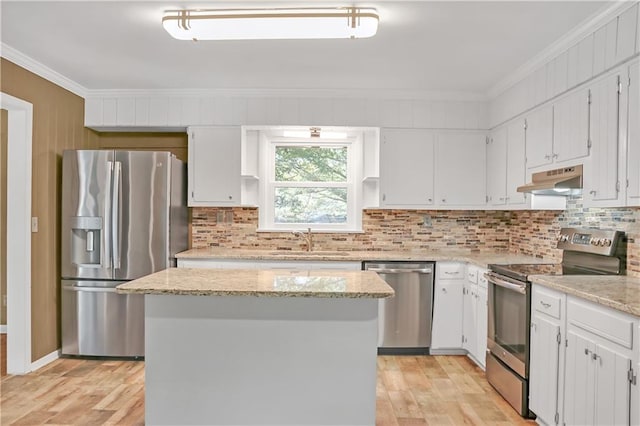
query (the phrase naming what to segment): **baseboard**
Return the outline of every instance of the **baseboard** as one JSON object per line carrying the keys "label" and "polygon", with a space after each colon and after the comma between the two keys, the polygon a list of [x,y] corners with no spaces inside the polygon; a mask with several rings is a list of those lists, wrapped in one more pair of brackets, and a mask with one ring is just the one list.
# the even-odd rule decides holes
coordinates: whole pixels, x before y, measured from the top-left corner
{"label": "baseboard", "polygon": [[431,348],[429,352],[431,356],[432,355],[467,355],[468,353],[466,350],[462,349],[433,349]]}
{"label": "baseboard", "polygon": [[31,363],[31,371],[34,371],[43,367],[59,358],[60,354],[60,350],[57,350]]}
{"label": "baseboard", "polygon": [[0,334],[7,334],[7,329],[8,331],[7,325],[0,325]]}

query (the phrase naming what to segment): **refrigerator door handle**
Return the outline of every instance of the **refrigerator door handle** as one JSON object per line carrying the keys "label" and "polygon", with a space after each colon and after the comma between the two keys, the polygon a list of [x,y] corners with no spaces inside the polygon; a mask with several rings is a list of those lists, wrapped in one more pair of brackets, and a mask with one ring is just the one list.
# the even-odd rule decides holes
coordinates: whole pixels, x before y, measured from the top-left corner
{"label": "refrigerator door handle", "polygon": [[112,204],[111,220],[112,240],[112,254],[113,252],[112,260],[114,269],[120,268],[120,231],[119,227],[120,213],[120,202],[121,168],[122,163],[118,161],[114,161],[114,177],[113,181]]}

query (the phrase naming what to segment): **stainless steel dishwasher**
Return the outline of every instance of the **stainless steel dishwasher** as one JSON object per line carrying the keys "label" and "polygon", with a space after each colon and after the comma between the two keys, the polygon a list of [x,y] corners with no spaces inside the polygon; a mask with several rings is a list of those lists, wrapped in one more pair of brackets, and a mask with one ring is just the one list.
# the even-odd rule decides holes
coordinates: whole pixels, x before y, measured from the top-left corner
{"label": "stainless steel dishwasher", "polygon": [[368,261],[363,263],[363,269],[376,272],[395,290],[395,297],[387,299],[380,299],[379,305],[378,336],[378,352],[382,354],[428,354],[431,341],[433,295],[434,279],[434,262],[389,262]]}

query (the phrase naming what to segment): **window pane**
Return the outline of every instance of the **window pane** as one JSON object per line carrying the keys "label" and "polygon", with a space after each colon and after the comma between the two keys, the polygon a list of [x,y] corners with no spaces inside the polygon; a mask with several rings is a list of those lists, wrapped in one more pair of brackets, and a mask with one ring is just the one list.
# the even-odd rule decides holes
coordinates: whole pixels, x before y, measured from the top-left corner
{"label": "window pane", "polygon": [[277,187],[275,191],[275,223],[317,223],[321,224],[338,223],[342,224],[347,222],[347,188],[297,188]]}
{"label": "window pane", "polygon": [[298,147],[276,146],[275,159],[275,180],[282,182],[288,181],[301,182],[346,182],[347,178],[347,147]]}

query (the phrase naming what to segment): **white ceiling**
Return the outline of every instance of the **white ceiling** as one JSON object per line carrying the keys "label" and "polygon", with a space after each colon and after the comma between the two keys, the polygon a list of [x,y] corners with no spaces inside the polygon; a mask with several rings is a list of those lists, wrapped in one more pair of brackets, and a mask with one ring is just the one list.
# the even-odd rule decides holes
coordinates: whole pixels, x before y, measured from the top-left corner
{"label": "white ceiling", "polygon": [[309,2],[201,2],[183,1],[165,2],[82,1],[62,2],[6,1],[0,2],[2,42],[90,90],[115,89],[351,89],[446,91],[483,93],[569,31],[606,6],[604,2],[580,1],[515,1],[483,2],[384,1],[331,3],[320,0],[327,5],[357,5],[377,7],[381,18],[377,35],[370,39],[352,40],[324,40],[216,41],[186,42],[172,39],[161,26],[163,10],[180,8],[212,8],[265,6],[308,6]]}

